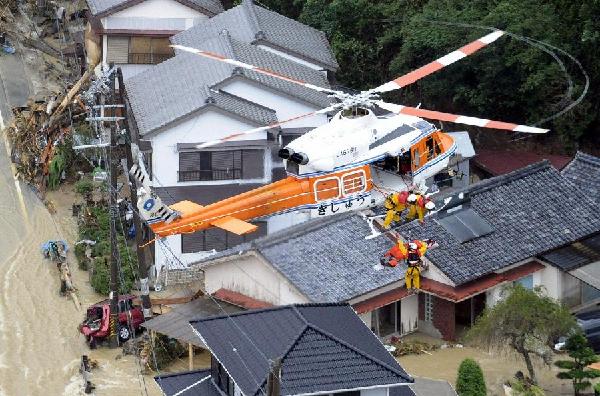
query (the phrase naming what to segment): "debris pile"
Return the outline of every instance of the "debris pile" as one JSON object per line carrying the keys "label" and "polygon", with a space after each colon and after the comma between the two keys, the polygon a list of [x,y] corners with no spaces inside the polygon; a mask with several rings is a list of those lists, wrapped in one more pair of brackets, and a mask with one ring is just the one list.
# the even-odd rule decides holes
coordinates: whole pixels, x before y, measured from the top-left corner
{"label": "debris pile", "polygon": [[428,343],[423,341],[417,340],[411,340],[405,341],[392,337],[394,338],[391,343],[395,349],[391,354],[396,357],[414,354],[430,354],[430,351],[433,351],[439,349],[438,345]]}
{"label": "debris pile", "polygon": [[75,125],[84,121],[86,108],[76,95],[89,77],[89,72],[86,72],[82,78],[62,97],[53,96],[46,100],[30,99],[26,106],[13,108],[13,120],[7,129],[7,135],[12,147],[11,159],[15,163],[19,177],[32,185],[43,193],[48,184],[52,186],[58,184],[58,180],[65,169],[67,155],[60,146],[70,136]]}

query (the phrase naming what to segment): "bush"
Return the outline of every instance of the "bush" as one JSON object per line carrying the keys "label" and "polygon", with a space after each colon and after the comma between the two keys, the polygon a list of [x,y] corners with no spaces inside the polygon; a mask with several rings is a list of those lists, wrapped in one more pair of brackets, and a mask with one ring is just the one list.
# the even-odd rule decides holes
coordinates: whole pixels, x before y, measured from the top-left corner
{"label": "bush", "polygon": [[483,373],[477,362],[473,359],[467,358],[462,361],[459,367],[456,386],[456,390],[459,396],[485,396],[487,393]]}
{"label": "bush", "polygon": [[594,395],[596,396],[600,396],[600,383],[596,383],[598,384],[595,384],[593,388],[594,390]]}
{"label": "bush", "polygon": [[513,396],[545,396],[543,389],[536,385],[530,383],[526,381],[515,381],[510,383]]}
{"label": "bush", "polygon": [[78,262],[78,265],[79,269],[84,270],[88,270],[89,264],[90,264],[89,260],[86,256],[85,253],[87,246],[84,244],[77,244],[79,245],[75,245],[74,252]]}
{"label": "bush", "polygon": [[92,181],[88,178],[82,178],[76,182],[74,187],[76,192],[84,196],[91,193],[94,189],[94,185]]}

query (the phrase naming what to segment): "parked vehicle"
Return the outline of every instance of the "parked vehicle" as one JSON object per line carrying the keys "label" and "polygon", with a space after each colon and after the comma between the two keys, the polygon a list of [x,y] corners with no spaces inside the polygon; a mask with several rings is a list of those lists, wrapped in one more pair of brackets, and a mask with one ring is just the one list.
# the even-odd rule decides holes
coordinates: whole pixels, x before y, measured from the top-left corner
{"label": "parked vehicle", "polygon": [[[600,309],[588,312],[580,313],[575,315],[577,323],[583,332],[595,353],[600,353]],[[567,337],[560,337],[555,346],[555,350],[560,350],[564,347]]]}
{"label": "parked vehicle", "polygon": [[[86,317],[80,326],[80,332],[85,335],[90,348],[95,348],[98,341],[102,341],[109,335],[110,309],[110,300],[106,299],[89,307],[87,311]],[[117,331],[120,343],[129,340],[132,336],[132,331],[137,332],[144,321],[144,316],[141,307],[134,305],[134,300],[137,296],[129,295],[119,296],[118,330]]]}

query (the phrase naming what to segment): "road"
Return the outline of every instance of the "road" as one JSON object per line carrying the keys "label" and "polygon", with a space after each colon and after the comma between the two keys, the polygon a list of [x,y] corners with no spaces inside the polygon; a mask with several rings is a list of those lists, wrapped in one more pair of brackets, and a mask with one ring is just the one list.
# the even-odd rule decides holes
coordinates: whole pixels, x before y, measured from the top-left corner
{"label": "road", "polygon": [[[4,134],[0,140],[0,349],[0,396],[25,395],[51,395],[74,394],[65,390],[67,385],[77,373],[82,344],[74,325],[81,319],[82,313],[77,310],[72,302],[59,296],[59,283],[55,267],[41,258],[40,246],[45,240],[59,237],[60,232],[49,213],[30,188],[14,178]],[[10,107],[24,104],[29,96],[29,83],[19,54],[11,55],[1,54],[0,59],[0,126],[9,122]]]}

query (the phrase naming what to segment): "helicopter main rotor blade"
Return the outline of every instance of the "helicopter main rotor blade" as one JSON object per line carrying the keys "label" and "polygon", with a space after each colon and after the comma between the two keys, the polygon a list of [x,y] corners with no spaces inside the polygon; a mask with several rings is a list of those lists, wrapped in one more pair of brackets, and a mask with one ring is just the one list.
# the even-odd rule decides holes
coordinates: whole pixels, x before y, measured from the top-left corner
{"label": "helicopter main rotor blade", "polygon": [[380,93],[387,92],[404,87],[453,63],[472,54],[480,49],[493,42],[503,35],[503,31],[497,30],[470,43],[428,64],[386,83],[369,91],[373,93]]}
{"label": "helicopter main rotor blade", "polygon": [[485,119],[435,111],[405,106],[378,101],[377,105],[386,110],[399,114],[404,114],[428,119],[444,121],[461,124],[477,126],[486,128],[507,130],[516,132],[533,133],[545,133],[550,130],[535,127]]}
{"label": "helicopter main rotor blade", "polygon": [[303,114],[284,120],[265,126],[255,128],[241,132],[236,133],[228,135],[220,139],[213,140],[197,145],[196,148],[201,149],[212,146],[220,144],[224,142],[229,141],[241,136],[263,131],[273,128],[277,127],[286,123],[319,114],[324,114],[337,109],[344,105],[340,103],[336,104],[326,108],[308,113]]}
{"label": "helicopter main rotor blade", "polygon": [[173,48],[192,53],[203,57],[246,69],[271,77],[275,78],[323,93],[330,94],[343,94],[342,92],[320,87],[279,73],[274,71],[249,64],[233,59],[227,58],[219,54],[180,45],[171,45]]}

